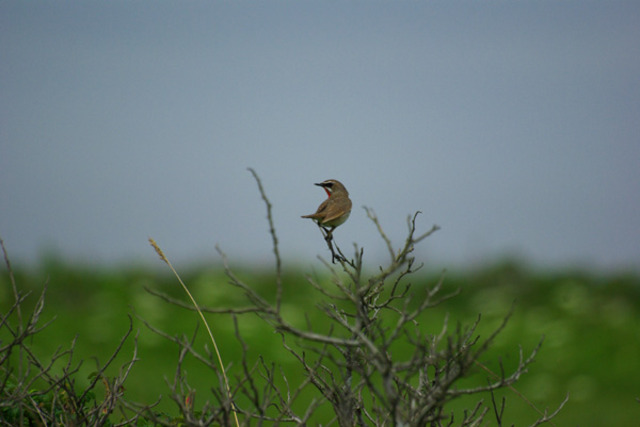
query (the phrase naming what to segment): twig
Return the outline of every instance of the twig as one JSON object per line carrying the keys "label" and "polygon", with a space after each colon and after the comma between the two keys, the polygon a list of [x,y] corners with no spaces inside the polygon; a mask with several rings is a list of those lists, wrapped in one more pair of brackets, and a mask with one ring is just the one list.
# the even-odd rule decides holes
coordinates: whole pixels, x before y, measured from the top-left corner
{"label": "twig", "polygon": [[276,296],[276,306],[278,313],[280,310],[282,295],[282,274],[281,259],[278,246],[278,240],[273,220],[272,211],[272,205],[267,197],[259,177],[253,168],[248,168],[256,181],[262,198],[265,203],[267,210],[267,217],[269,225],[269,232],[272,238],[273,246],[273,251],[275,256],[276,266],[276,283],[277,287]]}

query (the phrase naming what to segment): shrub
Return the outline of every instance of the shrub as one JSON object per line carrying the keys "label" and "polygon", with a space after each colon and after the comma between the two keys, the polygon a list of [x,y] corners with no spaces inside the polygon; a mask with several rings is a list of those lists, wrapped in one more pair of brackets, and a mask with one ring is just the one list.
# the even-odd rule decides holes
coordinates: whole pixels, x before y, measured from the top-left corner
{"label": "shrub", "polygon": [[[27,338],[43,332],[48,323],[42,324],[40,317],[45,300],[46,286],[29,316],[22,312],[22,304],[29,295],[21,295],[2,245],[15,301],[0,321],[0,418],[4,425],[236,425],[302,425],[323,423],[341,426],[476,426],[491,418],[502,426],[505,401],[497,402],[494,391],[513,387],[535,357],[541,343],[526,357],[520,348],[518,363],[508,374],[500,363],[500,374],[495,374],[479,361],[508,321],[509,314],[492,334],[481,340],[477,332],[480,316],[471,324],[451,326],[445,316],[435,333],[422,325],[429,310],[456,296],[456,292],[443,293],[443,278],[429,285],[414,285],[411,280],[420,268],[413,255],[414,247],[437,230],[437,225],[421,235],[416,230],[417,213],[407,218],[408,231],[403,245],[396,251],[372,209],[365,209],[389,252],[389,262],[370,275],[363,270],[363,249],[355,245],[352,257],[347,257],[337,245],[331,263],[320,259],[332,280],[324,282],[308,275],[307,282],[318,294],[314,306],[304,307],[308,311],[316,308],[323,316],[322,322],[308,320],[303,326],[288,320],[283,309],[283,276],[277,236],[272,217],[271,204],[256,173],[251,170],[267,209],[267,217],[275,258],[275,295],[263,296],[232,269],[223,251],[218,248],[231,289],[238,289],[246,298],[247,306],[239,308],[199,306],[159,246],[150,239],[152,245],[183,286],[208,333],[212,348],[201,349],[194,344],[196,335],[171,335],[145,322],[150,329],[176,344],[180,349],[173,381],[168,383],[169,393],[177,408],[177,415],[172,416],[155,410],[157,402],[151,404],[131,402],[123,395],[124,384],[137,359],[137,335],[132,356],[115,377],[109,378],[104,374],[133,332],[131,324],[105,365],[97,365],[88,386],[79,389],[76,376],[81,362],[73,362],[74,343],[43,361],[36,356]],[[238,325],[243,316],[256,316],[274,332],[274,345],[282,346],[305,374],[301,377],[284,370],[277,361],[251,357],[251,343],[245,340]],[[203,312],[219,313],[234,323],[236,339],[243,349],[232,378]],[[187,355],[206,365],[212,377],[209,400],[197,408],[194,400],[196,391],[189,383],[184,365]],[[553,413],[542,412],[530,404],[539,415],[532,425],[549,422],[565,404],[566,398]],[[188,308],[184,303],[154,290],[149,292],[175,305]],[[487,373],[487,381],[479,384],[469,376],[480,369]],[[454,409],[452,404],[463,400],[463,410]]]}

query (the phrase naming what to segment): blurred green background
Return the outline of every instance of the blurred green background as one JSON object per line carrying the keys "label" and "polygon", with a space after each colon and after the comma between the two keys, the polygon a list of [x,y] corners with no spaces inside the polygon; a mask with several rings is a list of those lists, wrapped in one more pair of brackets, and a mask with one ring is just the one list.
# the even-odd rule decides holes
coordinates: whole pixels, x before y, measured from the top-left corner
{"label": "blurred green background", "polygon": [[[500,359],[508,370],[517,363],[520,345],[527,356],[543,336],[544,342],[536,360],[515,387],[539,408],[554,410],[568,392],[570,399],[553,423],[559,426],[633,426],[640,417],[640,277],[632,273],[600,274],[578,271],[536,271],[514,262],[500,262],[483,269],[445,272],[443,294],[459,289],[459,295],[428,311],[421,321],[421,329],[435,333],[440,332],[446,312],[450,315],[449,326],[452,331],[457,322],[468,324],[481,314],[482,318],[478,332],[483,339],[498,325],[513,305],[514,313],[507,326],[480,361],[498,373]],[[192,335],[199,321],[196,313],[172,305],[145,291],[147,287],[188,302],[175,278],[163,270],[129,267],[107,269],[82,266],[50,258],[35,269],[13,268],[19,289],[32,292],[22,309],[23,313],[34,304],[44,284],[48,286],[43,321],[56,319],[48,328],[31,339],[31,344],[39,356],[46,359],[60,346],[65,347],[77,336],[74,361],[83,361],[78,378],[79,387],[95,369],[95,360],[105,363],[128,328],[128,315],[133,314],[134,332],[138,331],[138,361],[125,385],[127,398],[140,403],[152,403],[162,396],[158,409],[173,414],[176,406],[168,397],[167,381],[173,381],[178,353],[176,345],[150,331],[140,319],[170,334]],[[304,376],[300,366],[282,346],[280,337],[252,313],[240,317],[241,333],[248,347],[250,362],[262,356],[266,362],[279,364],[293,383]],[[180,274],[201,305],[212,307],[240,307],[248,305],[241,291],[230,286],[222,267],[187,267]],[[283,312],[287,321],[304,326],[306,314],[314,324],[322,326],[323,316],[316,306],[322,297],[307,281],[305,271],[289,270],[284,273]],[[231,377],[239,367],[241,350],[230,316],[207,314],[208,319],[226,364],[231,364]],[[216,379],[197,361],[187,357],[186,368],[189,383],[196,391],[196,407],[211,398],[208,390]],[[234,271],[268,300],[273,300],[275,293],[274,272],[239,265]],[[527,425],[537,418],[535,412],[513,392],[504,389],[496,397],[506,396],[505,424]],[[435,284],[443,273],[436,271],[421,271],[410,278],[415,293]],[[14,300],[6,268],[0,276],[0,307],[5,314]],[[130,337],[107,374],[114,375],[132,355],[134,340]],[[478,368],[468,381],[480,385],[486,385],[488,375]],[[329,284],[329,277],[320,265],[313,276]],[[202,349],[206,342],[204,328],[199,328],[196,347]],[[486,426],[495,424],[493,414],[488,413]],[[456,403],[462,408],[466,401]]]}

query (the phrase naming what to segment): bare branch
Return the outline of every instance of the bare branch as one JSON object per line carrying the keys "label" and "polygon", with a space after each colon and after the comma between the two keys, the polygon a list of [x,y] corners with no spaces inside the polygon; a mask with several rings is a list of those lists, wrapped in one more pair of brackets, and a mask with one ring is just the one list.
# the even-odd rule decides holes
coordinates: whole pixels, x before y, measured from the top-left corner
{"label": "bare branch", "polygon": [[267,197],[259,177],[253,168],[248,168],[256,181],[262,198],[265,203],[267,210],[267,218],[269,225],[269,232],[272,238],[273,246],[273,251],[275,256],[276,268],[276,282],[277,286],[276,301],[276,309],[279,313],[282,296],[282,272],[281,259],[278,246],[278,240],[273,220],[272,211],[272,205]]}

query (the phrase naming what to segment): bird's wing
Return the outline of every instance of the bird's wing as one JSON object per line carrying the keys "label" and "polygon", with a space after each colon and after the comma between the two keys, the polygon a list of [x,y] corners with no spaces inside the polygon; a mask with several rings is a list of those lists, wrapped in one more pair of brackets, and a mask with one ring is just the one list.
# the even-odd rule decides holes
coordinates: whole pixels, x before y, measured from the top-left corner
{"label": "bird's wing", "polygon": [[349,198],[344,197],[339,199],[334,199],[330,205],[329,203],[327,208],[322,221],[324,223],[329,222],[338,218],[351,211],[352,203]]}

